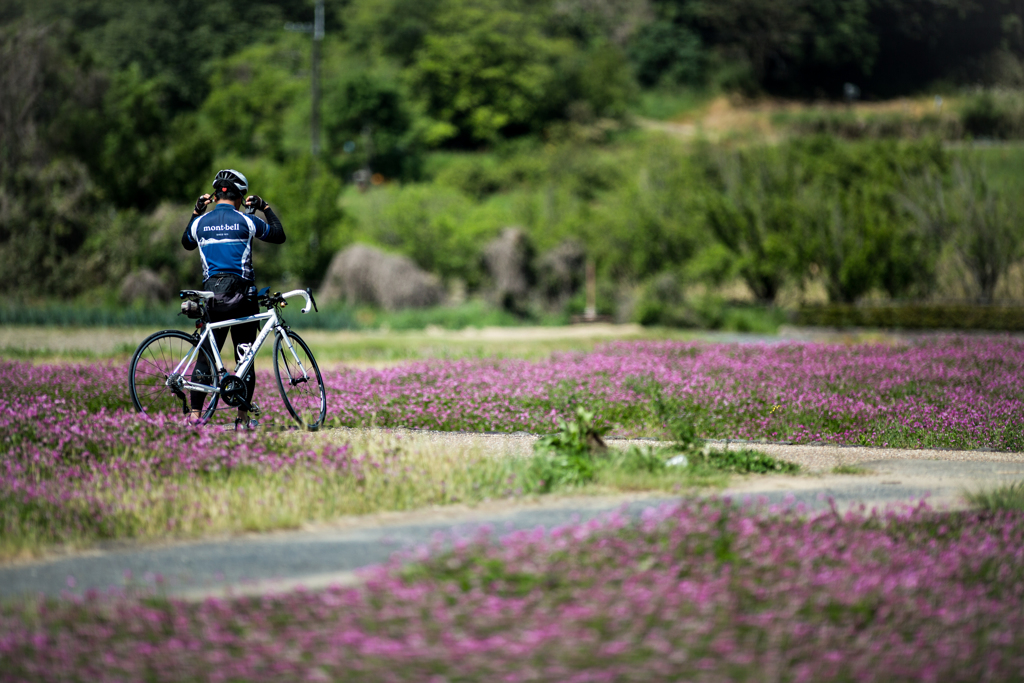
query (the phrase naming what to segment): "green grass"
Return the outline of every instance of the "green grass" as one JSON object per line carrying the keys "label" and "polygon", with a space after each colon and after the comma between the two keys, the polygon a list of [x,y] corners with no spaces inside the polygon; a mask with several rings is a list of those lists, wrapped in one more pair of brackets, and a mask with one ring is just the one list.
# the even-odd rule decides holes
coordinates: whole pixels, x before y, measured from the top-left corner
{"label": "green grass", "polygon": [[771,456],[755,449],[744,448],[735,450],[728,449],[724,450],[704,449],[693,453],[691,460],[691,467],[698,469],[702,468],[737,474],[770,474],[781,473],[790,474],[797,473],[800,469],[799,465],[783,460],[777,460]]}
{"label": "green grass", "polygon": [[669,423],[675,444],[652,446],[631,445],[624,449],[608,449],[601,438],[606,430],[595,425],[593,413],[580,405],[576,410],[574,419],[560,422],[560,430],[535,441],[533,456],[524,461],[518,478],[525,482],[526,490],[543,493],[564,489],[575,490],[596,486],[622,490],[679,490],[684,487],[724,485],[730,474],[796,473],[799,465],[779,460],[754,449],[712,449],[696,436],[694,425],[685,418],[677,417]]}
{"label": "green grass", "polygon": [[832,474],[843,475],[859,475],[870,474],[873,470],[857,465],[842,464],[834,467],[831,471]]}
{"label": "green grass", "polygon": [[[311,346],[320,364],[328,366],[337,362],[374,364],[433,359],[516,358],[542,360],[557,352],[588,352],[604,341],[627,339],[694,339],[697,334],[665,329],[643,329],[636,326],[602,326],[504,328],[488,331],[469,330],[457,331],[435,328],[424,330],[402,330],[338,331],[298,328],[301,335]],[[143,339],[158,328],[57,328],[15,326],[0,329],[0,358],[54,362],[113,359],[125,362]],[[257,359],[258,368],[266,367],[271,361],[272,345],[263,349]]]}
{"label": "green grass", "polygon": [[[568,323],[568,316],[561,314],[541,314],[531,317],[520,317],[476,299],[461,304],[420,309],[409,309],[391,312],[367,307],[350,307],[340,304],[320,306],[319,312],[301,315],[297,307],[288,307],[283,312],[290,324],[297,329],[358,330],[419,330],[434,327],[451,330],[488,327],[510,327],[540,325],[554,326]],[[53,302],[39,305],[0,306],[0,324],[7,326],[99,327],[191,328],[192,322],[179,314],[178,302],[172,302],[146,307],[89,306]]]}
{"label": "green grass", "polygon": [[699,302],[693,309],[701,327],[713,331],[764,334],[776,334],[780,326],[790,322],[787,312],[780,308],[754,305],[740,305],[709,302]]}
{"label": "green grass", "polygon": [[665,464],[672,457],[679,454],[679,449],[674,447],[647,449],[633,447],[623,452],[613,453],[598,466],[595,485],[617,491],[660,491],[671,492],[702,487],[713,487],[724,488],[733,474],[769,474],[773,473],[796,474],[800,467],[792,463],[777,460],[762,452],[752,449],[730,450],[709,449],[694,451],[687,454],[688,462],[686,466],[673,466]]}
{"label": "green grass", "polygon": [[180,315],[180,309],[177,303],[170,303],[155,307],[134,306],[130,307],[80,305],[72,303],[50,302],[42,304],[5,305],[0,308],[0,326],[17,325],[79,327],[147,327],[160,328],[181,326],[185,318]]}
{"label": "green grass", "polygon": [[972,149],[984,163],[990,181],[994,188],[1005,192],[1020,193],[1022,185],[1022,172],[1024,172],[1024,143],[1009,143],[987,146],[976,146]]}
{"label": "green grass", "polygon": [[658,120],[669,120],[681,117],[694,112],[707,104],[714,98],[715,94],[711,90],[680,87],[678,88],[662,88],[642,91],[639,96],[632,104],[631,113],[646,118]]}
{"label": "green grass", "polygon": [[1024,481],[1019,481],[992,489],[964,494],[966,500],[974,506],[983,510],[994,512],[1001,511],[1024,511]]}
{"label": "green grass", "polygon": [[[193,538],[215,534],[295,528],[305,523],[330,520],[341,516],[416,509],[437,505],[519,497],[525,494],[515,480],[515,460],[488,456],[477,449],[452,449],[428,442],[380,432],[330,432],[309,442],[312,448],[339,441],[352,443],[353,452],[376,464],[361,469],[363,476],[307,465],[288,467],[275,472],[246,467],[171,478],[155,473],[83,479],[78,490],[85,494],[70,502],[27,503],[0,495],[0,526],[13,531],[0,537],[0,560],[33,557],[58,544],[66,548],[81,548],[112,540],[147,541],[170,538]],[[115,511],[98,524],[91,513],[96,506]]]}
{"label": "green grass", "polygon": [[492,359],[515,358],[534,360],[544,359],[557,352],[586,352],[607,341],[627,339],[683,339],[695,336],[666,330],[646,330],[636,327],[613,328],[603,326],[597,327],[531,328],[497,330],[487,333],[436,330],[430,331],[366,332],[333,333],[303,330],[302,335],[315,350],[318,360],[351,362],[380,363],[433,359]]}
{"label": "green grass", "polygon": [[410,330],[421,330],[432,327],[449,330],[478,329],[486,327],[519,327],[529,325],[540,325],[549,326],[562,325],[568,322],[567,316],[559,314],[543,315],[531,318],[523,318],[504,310],[493,307],[479,300],[471,300],[459,305],[434,307],[423,309],[408,309],[391,312],[363,309],[356,313],[357,326],[366,329]]}

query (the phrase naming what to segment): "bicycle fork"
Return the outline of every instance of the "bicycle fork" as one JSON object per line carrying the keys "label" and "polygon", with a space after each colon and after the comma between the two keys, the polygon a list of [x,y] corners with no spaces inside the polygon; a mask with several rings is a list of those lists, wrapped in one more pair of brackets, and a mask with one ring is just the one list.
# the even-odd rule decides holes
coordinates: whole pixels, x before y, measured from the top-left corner
{"label": "bicycle fork", "polygon": [[295,386],[298,384],[308,382],[308,375],[303,365],[296,352],[289,336],[285,331],[281,330],[279,333],[295,361],[297,366],[302,374],[302,378],[297,378],[289,376],[289,382],[291,386]]}

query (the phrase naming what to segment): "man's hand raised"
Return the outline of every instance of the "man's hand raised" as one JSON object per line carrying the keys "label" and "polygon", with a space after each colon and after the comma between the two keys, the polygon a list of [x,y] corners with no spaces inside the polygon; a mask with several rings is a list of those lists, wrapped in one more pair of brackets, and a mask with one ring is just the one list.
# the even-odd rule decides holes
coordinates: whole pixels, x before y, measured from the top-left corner
{"label": "man's hand raised", "polygon": [[260,197],[255,195],[250,195],[245,200],[245,205],[250,208],[261,211],[265,211],[270,205]]}
{"label": "man's hand raised", "polygon": [[194,210],[194,216],[198,216],[203,214],[206,209],[208,204],[212,202],[212,198],[210,194],[205,194],[200,196],[196,202]]}

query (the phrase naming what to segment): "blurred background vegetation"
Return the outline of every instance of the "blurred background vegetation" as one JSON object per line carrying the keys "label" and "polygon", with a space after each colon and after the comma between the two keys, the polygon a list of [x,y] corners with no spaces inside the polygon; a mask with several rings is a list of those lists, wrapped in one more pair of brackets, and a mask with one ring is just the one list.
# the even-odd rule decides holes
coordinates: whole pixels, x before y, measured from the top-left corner
{"label": "blurred background vegetation", "polygon": [[[327,0],[320,64],[319,150],[311,149],[311,38],[284,25],[313,21],[313,0],[252,0],[243,6],[221,0],[6,0],[0,11],[0,269],[7,277],[5,323],[148,321],[174,311],[171,294],[200,284],[200,261],[178,244],[193,203],[219,168],[237,167],[282,216],[289,240],[281,247],[256,246],[259,284],[335,291],[322,323],[336,327],[559,323],[584,310],[584,262],[595,267],[597,312],[621,321],[688,327],[770,330],[799,310],[805,323],[842,324],[859,305],[916,311],[948,301],[998,308],[1024,300],[1024,229],[1020,221],[1024,130],[1024,3],[1014,0],[403,0]],[[324,283],[337,253],[359,242],[402,257],[429,274],[440,295],[418,299],[426,312],[384,312],[397,306]]]}

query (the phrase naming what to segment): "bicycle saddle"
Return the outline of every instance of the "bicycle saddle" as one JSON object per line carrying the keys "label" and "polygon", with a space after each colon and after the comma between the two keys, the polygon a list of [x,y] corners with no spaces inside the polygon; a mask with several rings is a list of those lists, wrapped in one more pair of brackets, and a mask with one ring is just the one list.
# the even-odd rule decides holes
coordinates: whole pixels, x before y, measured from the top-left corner
{"label": "bicycle saddle", "polygon": [[214,292],[195,290],[181,290],[178,296],[182,299],[190,298],[201,299],[210,299],[214,297]]}

